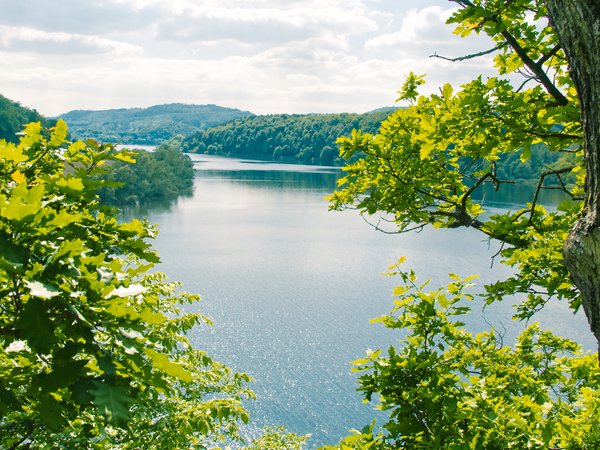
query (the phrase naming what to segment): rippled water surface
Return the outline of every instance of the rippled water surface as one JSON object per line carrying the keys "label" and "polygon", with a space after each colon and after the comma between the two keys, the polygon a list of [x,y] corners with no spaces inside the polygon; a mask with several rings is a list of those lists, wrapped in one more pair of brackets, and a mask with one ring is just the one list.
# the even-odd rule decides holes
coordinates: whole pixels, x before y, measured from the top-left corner
{"label": "rippled water surface", "polygon": [[[284,424],[292,432],[312,434],[310,446],[335,443],[352,428],[359,428],[369,423],[375,415],[372,405],[362,405],[350,361],[362,357],[367,348],[387,347],[400,337],[368,321],[389,311],[393,301],[390,290],[400,281],[381,274],[402,255],[408,256],[407,266],[414,268],[421,279],[431,278],[434,283],[444,283],[449,271],[464,276],[480,272],[482,281],[489,281],[507,275],[509,270],[497,263],[490,269],[491,257],[499,249],[471,230],[429,230],[403,235],[389,235],[377,232],[352,211],[329,212],[324,197],[334,190],[339,173],[336,168],[278,164],[193,155],[198,170],[194,197],[180,199],[175,205],[152,208],[134,213],[145,215],[161,229],[155,244],[163,261],[160,267],[172,279],[182,281],[186,290],[202,294],[203,301],[194,307],[213,318],[214,326],[198,329],[192,336],[194,343],[237,370],[247,372],[257,380],[252,386],[259,399],[249,406],[256,426]],[[556,332],[573,337],[591,349],[593,343],[583,316],[574,317],[563,305],[552,305],[539,316],[542,321],[551,324]],[[512,306],[507,302],[482,310],[476,307],[467,326],[477,331],[489,328],[488,322],[506,330],[507,339],[514,337],[519,326],[511,321]],[[488,200],[491,210],[512,207],[519,197]]]}

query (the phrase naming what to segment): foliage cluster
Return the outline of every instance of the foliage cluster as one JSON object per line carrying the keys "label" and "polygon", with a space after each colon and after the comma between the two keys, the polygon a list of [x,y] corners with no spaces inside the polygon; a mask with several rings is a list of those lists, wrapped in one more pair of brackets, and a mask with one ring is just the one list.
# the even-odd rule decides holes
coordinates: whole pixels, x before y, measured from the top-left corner
{"label": "foliage cluster", "polygon": [[[332,209],[356,208],[377,227],[387,223],[388,231],[404,232],[428,226],[447,228],[470,227],[501,243],[500,260],[516,270],[511,278],[484,286],[483,300],[490,303],[518,293],[521,300],[514,317],[529,320],[549,301],[566,301],[575,313],[582,304],[581,292],[571,282],[562,251],[570,228],[582,210],[586,174],[583,162],[583,136],[579,100],[563,51],[548,20],[544,1],[456,0],[458,8],[450,19],[459,35],[486,34],[494,40],[494,61],[499,77],[479,77],[456,90],[447,83],[434,95],[418,95],[425,76],[410,74],[399,95],[409,106],[393,113],[375,134],[357,131],[339,139],[341,157],[350,160],[357,154],[366,155],[347,166],[338,190],[330,197]],[[407,448],[478,449],[531,448],[590,449],[599,447],[600,403],[600,373],[597,356],[583,355],[576,344],[530,324],[511,347],[494,330],[475,336],[465,330],[460,317],[470,311],[470,296],[465,290],[470,280],[451,275],[451,281],[444,287],[427,292],[414,273],[399,268],[393,272],[402,278],[393,311],[379,319],[386,327],[403,330],[409,334],[386,352],[369,350],[365,358],[354,362],[361,375],[358,389],[391,415],[382,428],[371,425],[340,442],[336,448]],[[541,161],[542,173],[537,173],[529,202],[520,209],[487,214],[485,197],[477,192],[489,184],[497,191],[526,182],[520,174],[531,171],[534,157]],[[550,212],[539,204],[540,191],[548,188],[561,189],[566,201]],[[526,75],[521,86],[504,76],[517,73]]]}
{"label": "foliage cluster", "polygon": [[[209,323],[201,313],[181,313],[181,305],[198,301],[198,296],[181,292],[179,285],[166,280],[165,275],[150,271],[159,258],[148,242],[157,230],[138,219],[125,223],[117,221],[114,210],[100,205],[95,190],[105,182],[93,174],[109,161],[130,160],[131,154],[91,141],[66,142],[67,126],[60,120],[50,133],[35,122],[28,125],[18,146],[0,139],[0,448],[148,449],[212,448],[222,442],[235,442],[240,424],[249,420],[241,401],[254,396],[247,386],[249,376],[235,372],[193,347],[185,336],[193,327]],[[291,436],[278,429],[270,429],[261,439],[271,442],[300,442],[302,438]]]}
{"label": "foliage cluster", "polygon": [[71,132],[75,138],[82,139],[92,138],[101,142],[114,142],[126,144],[151,145],[157,145],[179,134],[186,136],[211,127],[237,119],[253,115],[246,111],[212,105],[165,104],[144,108],[116,109],[96,111],[84,110],[77,110],[66,113],[61,116],[69,125]]}
{"label": "foliage cluster", "polygon": [[494,449],[521,448],[543,449],[554,448],[567,449],[598,448],[600,440],[597,424],[600,411],[600,374],[595,355],[584,355],[576,343],[542,330],[536,323],[527,327],[512,348],[504,344],[501,337],[493,331],[474,335],[466,330],[460,318],[470,312],[469,302],[474,298],[468,291],[475,276],[462,279],[452,273],[449,285],[430,291],[425,290],[428,283],[419,284],[413,271],[405,271],[398,264],[390,274],[401,276],[404,284],[394,292],[397,296],[392,312],[376,320],[389,328],[409,331],[397,347],[391,346],[386,354],[381,351],[369,351],[364,359],[355,361],[356,371],[363,374],[358,381],[367,401],[379,395],[379,408],[390,413],[390,420],[384,425],[385,435],[373,436],[373,430],[349,437],[347,441],[375,442],[378,448]]}
{"label": "foliage cluster", "polygon": [[256,116],[232,122],[200,132],[185,139],[183,143],[184,151],[191,152],[281,161],[281,160],[313,164],[329,165],[339,163],[335,142],[338,137],[350,134],[353,129],[361,129],[372,132],[376,131],[382,121],[391,113],[390,109],[376,112],[363,114],[348,114],[272,115]]}
{"label": "foliage cluster", "polygon": [[128,150],[129,155],[135,160],[135,165],[127,161],[116,161],[106,166],[105,173],[99,176],[111,183],[103,187],[98,191],[102,203],[115,205],[138,204],[154,200],[173,200],[180,196],[192,195],[195,172],[192,162],[189,157],[181,152],[181,136],[176,136],[158,146],[154,151],[150,152],[138,149]]}
{"label": "foliage cluster", "polygon": [[15,102],[1,95],[0,96],[0,139],[15,143],[18,142],[18,133],[22,131],[24,125],[31,122],[41,122],[47,125],[50,123],[41,115],[37,111],[24,107],[17,102]]}

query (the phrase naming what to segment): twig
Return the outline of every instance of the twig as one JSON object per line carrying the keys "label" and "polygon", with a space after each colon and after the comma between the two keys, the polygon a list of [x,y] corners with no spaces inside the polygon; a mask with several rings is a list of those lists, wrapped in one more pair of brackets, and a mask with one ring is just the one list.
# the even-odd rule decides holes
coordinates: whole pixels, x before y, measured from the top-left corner
{"label": "twig", "polygon": [[451,58],[440,55],[436,53],[428,57],[433,58],[437,58],[442,59],[448,61],[455,62],[467,60],[472,59],[492,53],[506,46],[508,43],[504,42],[493,48],[479,52],[459,57]]}

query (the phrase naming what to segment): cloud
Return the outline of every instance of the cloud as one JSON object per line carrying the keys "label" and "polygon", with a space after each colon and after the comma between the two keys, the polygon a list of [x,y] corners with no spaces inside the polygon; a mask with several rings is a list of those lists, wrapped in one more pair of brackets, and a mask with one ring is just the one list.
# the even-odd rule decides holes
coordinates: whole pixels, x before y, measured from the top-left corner
{"label": "cloud", "polygon": [[100,37],[60,32],[48,32],[26,27],[0,26],[0,50],[12,52],[30,52],[42,54],[92,54],[111,53],[117,56],[139,54],[143,51],[137,46]]}
{"label": "cloud", "polygon": [[368,40],[364,46],[368,49],[378,49],[394,47],[398,47],[409,44],[415,45],[421,45],[433,43],[442,43],[447,42],[449,28],[446,24],[446,20],[450,17],[455,9],[447,9],[437,6],[431,6],[420,10],[412,8],[406,13],[399,31],[396,32],[383,34]]}
{"label": "cloud", "polygon": [[415,0],[301,0],[293,2],[282,0],[87,0],[63,0],[50,12],[48,0],[2,0],[11,7],[0,16],[0,85],[5,95],[50,115],[57,115],[72,109],[98,109],[141,106],[163,103],[213,103],[249,110],[257,113],[366,111],[393,103],[408,71],[429,74],[423,93],[448,81],[458,84],[486,70],[486,58],[454,64],[428,57],[436,51],[449,56],[469,53],[467,40],[458,40],[460,47],[450,38],[452,27],[442,24],[449,13],[446,0],[430,0],[428,8],[406,9],[420,3]]}
{"label": "cloud", "polygon": [[352,8],[335,6],[336,2],[314,5],[310,2],[285,3],[279,2],[262,2],[262,6],[257,6],[255,2],[227,2],[218,6],[212,5],[208,2],[197,4],[186,4],[172,9],[168,18],[159,25],[158,30],[159,38],[186,41],[212,41],[220,39],[233,39],[248,43],[280,43],[309,39],[317,36],[330,35],[346,36],[375,29],[377,25],[373,19],[365,15],[364,11],[356,6]]}
{"label": "cloud", "polygon": [[333,37],[320,37],[298,42],[294,42],[270,48],[253,56],[249,61],[255,66],[266,71],[288,74],[322,75],[326,76],[329,72],[338,70],[346,64],[351,64],[355,63],[355,57],[350,54],[346,40]]}
{"label": "cloud", "polygon": [[151,3],[144,4],[138,1],[82,0],[62,0],[58,1],[36,0],[2,0],[2,14],[0,14],[0,24],[29,27],[51,32],[66,32],[84,34],[104,34],[116,31],[125,31],[143,28],[161,17],[161,10],[158,5]]}

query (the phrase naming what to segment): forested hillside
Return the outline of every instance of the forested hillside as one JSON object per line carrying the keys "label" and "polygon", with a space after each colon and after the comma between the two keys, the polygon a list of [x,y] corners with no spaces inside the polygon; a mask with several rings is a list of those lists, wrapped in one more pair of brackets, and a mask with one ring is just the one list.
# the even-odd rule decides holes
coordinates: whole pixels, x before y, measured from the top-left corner
{"label": "forested hillside", "polygon": [[295,161],[311,164],[334,165],[338,156],[336,141],[340,136],[349,136],[354,128],[370,132],[376,132],[381,122],[390,114],[392,110],[386,110],[363,114],[344,113],[340,114],[278,115],[255,116],[224,124],[196,134],[184,139],[182,147],[185,152],[204,153],[228,156],[239,156],[265,159]]}
{"label": "forested hillside", "polygon": [[[382,121],[395,111],[395,108],[382,108],[365,114],[349,114],[271,115],[255,116],[223,124],[195,134],[184,139],[182,146],[184,152],[257,158],[261,159],[330,165],[339,164],[337,138],[350,135],[354,128],[370,133],[376,133]],[[544,171],[557,166],[559,159],[568,159],[568,155],[548,152],[545,146],[541,144],[532,147],[530,157],[523,163],[518,152],[501,155],[502,163],[498,165],[497,177],[507,180],[536,180]],[[356,155],[355,159],[363,155]]]}
{"label": "forested hillside", "polygon": [[35,110],[23,106],[18,103],[0,95],[0,139],[4,139],[10,142],[18,143],[18,137],[16,133],[21,132],[25,124],[32,122],[42,122],[47,125],[47,120]]}
{"label": "forested hillside", "polygon": [[166,104],[153,106],[148,108],[115,109],[98,111],[82,110],[71,111],[61,116],[68,124],[71,134],[78,139],[92,138],[102,142],[110,142],[128,144],[135,144],[156,145],[178,134],[186,136],[202,130],[240,118],[251,116],[251,112],[211,105]]}

